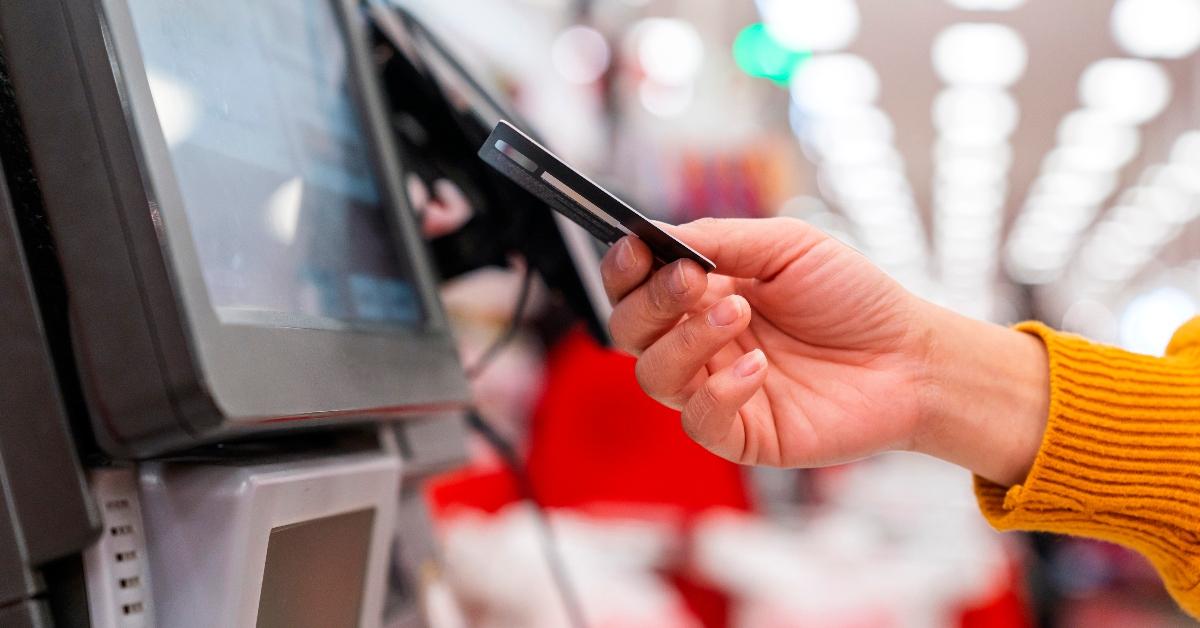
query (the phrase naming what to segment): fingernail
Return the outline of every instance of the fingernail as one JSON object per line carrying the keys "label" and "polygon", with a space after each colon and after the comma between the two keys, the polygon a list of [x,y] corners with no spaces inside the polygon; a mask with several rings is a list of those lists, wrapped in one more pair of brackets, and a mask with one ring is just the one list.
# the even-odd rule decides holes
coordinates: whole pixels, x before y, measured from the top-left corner
{"label": "fingernail", "polygon": [[765,355],[761,349],[757,349],[740,358],[734,367],[734,372],[738,377],[747,378],[754,375],[767,365]]}
{"label": "fingernail", "polygon": [[636,263],[634,252],[630,243],[627,238],[623,238],[617,243],[616,264],[619,270],[626,271],[632,270]]}
{"label": "fingernail", "polygon": [[713,327],[722,327],[730,325],[737,321],[741,314],[740,298],[732,297],[726,297],[713,306],[709,311],[707,317],[708,324]]}
{"label": "fingernail", "polygon": [[688,285],[687,280],[682,263],[676,263],[674,270],[670,271],[667,280],[667,288],[673,294],[679,296],[686,294],[688,290]]}

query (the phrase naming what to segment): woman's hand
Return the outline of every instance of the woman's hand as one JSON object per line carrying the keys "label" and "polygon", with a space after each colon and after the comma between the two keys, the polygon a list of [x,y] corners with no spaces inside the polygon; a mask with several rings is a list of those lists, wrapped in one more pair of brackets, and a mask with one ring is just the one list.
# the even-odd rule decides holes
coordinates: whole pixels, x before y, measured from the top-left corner
{"label": "woman's hand", "polygon": [[[1005,460],[979,463],[979,422],[992,412],[1042,413],[1013,405],[1006,389],[984,390],[995,386],[995,378],[1014,378],[1014,374],[995,370],[994,360],[1016,362],[1034,384],[1045,379],[1044,355],[1037,340],[1014,331],[959,317],[915,297],[855,251],[801,221],[780,218],[755,220],[705,220],[667,229],[717,263],[717,273],[708,276],[691,261],[676,262],[651,274],[652,255],[637,238],[624,238],[606,256],[602,265],[606,288],[615,305],[610,327],[617,346],[639,356],[636,375],[645,391],[663,404],[681,409],[684,428],[693,439],[716,454],[739,463],[781,466],[820,466],[861,458],[884,450],[901,449],[924,451],[962,464],[1001,482],[1027,469],[1041,435],[1012,437],[1013,421],[1004,425],[999,443],[989,443]],[[978,402],[1001,398],[999,406],[978,413]],[[1031,392],[1029,406],[1036,407],[1040,398]],[[965,379],[954,371],[974,369]]]}

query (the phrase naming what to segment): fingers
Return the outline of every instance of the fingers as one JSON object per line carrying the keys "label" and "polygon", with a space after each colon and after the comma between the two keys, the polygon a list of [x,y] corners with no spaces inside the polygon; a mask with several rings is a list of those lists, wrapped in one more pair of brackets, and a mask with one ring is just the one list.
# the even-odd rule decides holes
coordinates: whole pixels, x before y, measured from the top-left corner
{"label": "fingers", "polygon": [[747,404],[764,383],[768,371],[766,358],[761,350],[757,349],[746,354],[731,365],[709,376],[705,381],[687,401],[682,411],[682,422],[685,432],[700,445],[718,455],[737,462],[745,450],[747,436],[743,425],[739,421],[738,414],[742,407]]}
{"label": "fingers", "polygon": [[663,228],[714,262],[718,273],[734,277],[767,279],[773,277],[817,244],[829,239],[824,233],[801,220],[788,218],[750,219],[721,219],[707,218],[676,226],[661,224]]}
{"label": "fingers", "polygon": [[420,177],[415,174],[410,174],[406,180],[406,188],[409,201],[414,211],[418,213],[422,213],[430,201],[430,194],[428,189]]}
{"label": "fingers", "polygon": [[637,355],[674,326],[684,314],[692,310],[704,295],[707,285],[707,276],[699,265],[689,260],[682,260],[668,265],[657,271],[645,282],[631,291],[615,305],[610,318],[610,329],[614,342],[619,348]]}
{"label": "fingers", "polygon": [[434,183],[437,200],[429,203],[423,217],[423,230],[428,237],[438,237],[452,233],[459,229],[471,219],[473,212],[470,202],[457,185],[446,179],[440,179]]}
{"label": "fingers", "polygon": [[645,350],[637,363],[636,371],[638,382],[646,393],[663,404],[675,408],[680,408],[696,388],[697,376],[722,347],[734,340],[749,324],[751,316],[750,306],[742,296],[732,295],[720,300],[700,315],[690,317],[672,329]]}
{"label": "fingers", "polygon": [[611,303],[616,304],[635,288],[643,283],[653,267],[653,256],[647,246],[638,238],[627,236],[618,241],[605,255],[601,264],[602,276],[606,292]]}

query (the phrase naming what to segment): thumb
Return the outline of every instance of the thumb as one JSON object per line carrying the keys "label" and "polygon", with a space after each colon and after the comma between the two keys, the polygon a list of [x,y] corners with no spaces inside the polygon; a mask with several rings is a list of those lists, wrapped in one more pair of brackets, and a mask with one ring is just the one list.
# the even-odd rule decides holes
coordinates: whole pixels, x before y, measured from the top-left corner
{"label": "thumb", "polygon": [[662,228],[714,262],[718,273],[732,277],[769,279],[780,273],[790,263],[806,254],[817,244],[828,238],[823,232],[803,221],[791,218],[735,219],[706,218],[680,225],[659,224]]}

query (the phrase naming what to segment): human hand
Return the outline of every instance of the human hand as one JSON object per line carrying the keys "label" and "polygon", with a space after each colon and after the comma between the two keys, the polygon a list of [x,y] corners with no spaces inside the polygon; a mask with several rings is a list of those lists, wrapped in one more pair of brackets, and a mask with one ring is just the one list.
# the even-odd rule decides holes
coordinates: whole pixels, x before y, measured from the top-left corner
{"label": "human hand", "polygon": [[407,178],[406,185],[409,200],[420,220],[423,236],[430,238],[436,238],[455,232],[470,220],[473,214],[473,210],[465,195],[454,183],[446,179],[435,180],[433,194],[417,175],[413,174]]}
{"label": "human hand", "polygon": [[[970,429],[980,419],[971,400],[981,392],[974,376],[991,377],[990,366],[964,361],[981,350],[989,360],[1012,358],[1036,380],[1036,367],[1028,367],[1041,345],[1020,333],[956,316],[912,295],[854,250],[801,221],[779,218],[754,220],[704,220],[666,229],[717,263],[717,273],[708,276],[692,261],[678,261],[652,273],[652,256],[643,242],[629,236],[616,244],[602,262],[606,288],[615,305],[610,325],[617,346],[639,356],[636,373],[643,390],[665,405],[681,409],[685,432],[708,450],[738,463],[780,466],[819,466],[854,460],[888,449],[920,450],[969,466],[977,452],[970,444],[988,435]],[[1004,461],[976,463],[972,468],[995,479],[1019,472],[1019,453],[1006,452]],[[972,385],[955,386],[955,368],[972,368]],[[1012,449],[1035,447],[1041,432],[1014,440]]]}

